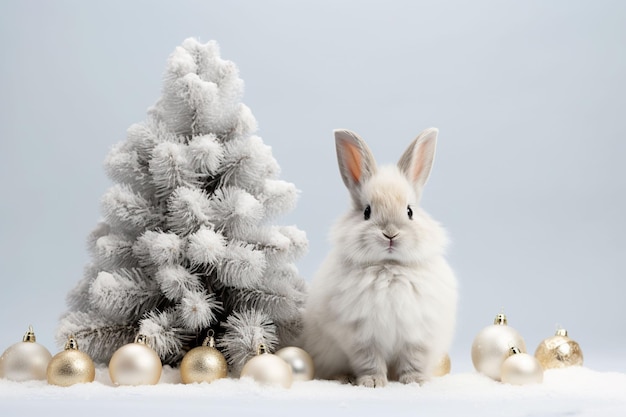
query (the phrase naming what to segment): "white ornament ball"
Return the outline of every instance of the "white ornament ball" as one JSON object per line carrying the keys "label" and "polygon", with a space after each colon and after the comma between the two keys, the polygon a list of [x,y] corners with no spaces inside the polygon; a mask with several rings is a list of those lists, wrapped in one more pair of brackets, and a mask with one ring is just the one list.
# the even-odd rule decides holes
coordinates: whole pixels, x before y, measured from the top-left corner
{"label": "white ornament ball", "polygon": [[127,344],[119,348],[113,355],[109,363],[109,372],[112,382],[116,385],[153,385],[158,383],[162,372],[162,364],[160,359],[154,350],[147,345],[144,338],[138,336],[135,342]]}
{"label": "white ornament ball", "polygon": [[52,357],[51,353],[43,346],[37,343],[31,326],[21,342],[16,343],[6,349],[0,358],[0,377],[19,382],[30,380],[47,380],[46,370]]}
{"label": "white ornament ball", "polygon": [[501,379],[502,363],[508,357],[511,346],[515,346],[523,352],[526,352],[526,345],[521,335],[513,328],[507,325],[506,317],[502,314],[499,314],[494,321],[493,325],[488,326],[481,330],[475,338],[472,345],[471,354],[473,364],[476,370],[485,375],[497,381]]}
{"label": "white ornament ball", "polygon": [[503,362],[501,372],[501,382],[516,385],[523,385],[537,383],[541,383],[543,380],[543,369],[540,363],[534,356],[521,352],[513,347],[514,352]]}
{"label": "white ornament ball", "polygon": [[[281,386],[285,388],[290,388],[293,381],[293,373],[290,365],[282,359],[276,355],[268,353],[261,353],[250,359],[244,366],[240,375],[242,377],[250,377],[260,384],[267,385],[274,385]],[[262,351],[264,347],[259,350]]]}
{"label": "white ornament ball", "polygon": [[303,349],[296,347],[286,347],[277,351],[275,355],[281,358],[291,366],[293,378],[294,381],[308,381],[313,379],[315,374],[315,369],[313,361],[310,355]]}
{"label": "white ornament ball", "polygon": [[441,358],[436,365],[432,373],[432,376],[436,377],[440,377],[449,374],[451,370],[451,360],[448,354],[446,352]]}

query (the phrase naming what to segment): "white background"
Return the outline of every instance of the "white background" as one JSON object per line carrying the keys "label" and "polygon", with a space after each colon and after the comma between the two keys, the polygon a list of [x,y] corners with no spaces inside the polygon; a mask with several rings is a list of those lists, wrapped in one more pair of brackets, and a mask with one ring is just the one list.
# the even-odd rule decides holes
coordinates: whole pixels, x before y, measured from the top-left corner
{"label": "white background", "polygon": [[[582,345],[588,367],[626,372],[625,242],[626,182],[626,3],[619,1],[379,1],[109,1],[104,2],[0,0],[0,351],[20,340],[28,325],[33,324],[39,340],[54,353],[59,348],[53,340],[59,316],[65,311],[65,294],[78,282],[89,259],[84,241],[100,217],[99,200],[110,185],[101,164],[112,145],[124,139],[127,127],[145,119],[145,110],[158,99],[167,56],[187,37],[219,41],[223,58],[235,61],[246,84],[244,100],[259,121],[259,132],[282,168],[281,178],[295,183],[302,192],[297,208],[281,221],[307,231],[311,250],[298,264],[302,275],[309,281],[328,250],[327,235],[330,225],[348,206],[348,196],[337,170],[332,129],[349,128],[363,135],[380,163],[395,163],[410,141],[426,126],[440,128],[437,159],[422,202],[426,210],[446,227],[453,241],[448,258],[458,274],[461,292],[457,334],[452,350],[453,370],[471,369],[469,351],[473,336],[504,308],[510,324],[523,334],[531,351],[560,324]],[[615,361],[595,360],[610,355]]]}

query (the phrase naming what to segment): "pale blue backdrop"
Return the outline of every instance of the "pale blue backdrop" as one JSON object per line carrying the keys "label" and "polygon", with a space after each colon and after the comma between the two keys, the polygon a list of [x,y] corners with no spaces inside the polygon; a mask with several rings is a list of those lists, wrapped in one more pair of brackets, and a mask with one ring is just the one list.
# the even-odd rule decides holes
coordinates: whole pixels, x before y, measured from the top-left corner
{"label": "pale blue backdrop", "polygon": [[302,275],[310,280],[328,249],[326,234],[334,219],[347,207],[348,197],[337,171],[332,131],[335,127],[356,130],[367,140],[380,162],[395,162],[413,137],[427,126],[441,129],[437,159],[422,204],[447,227],[453,241],[448,257],[460,280],[461,296],[457,333],[452,352],[456,370],[470,369],[469,348],[474,335],[504,307],[511,325],[521,331],[531,351],[560,324],[582,345],[589,367],[607,367],[600,359],[613,354],[615,370],[626,371],[625,243],[626,177],[626,2],[617,1],[326,1],[34,1],[0,0],[0,351],[19,339],[32,323],[41,342],[56,352],[54,337],[58,318],[65,309],[65,294],[75,285],[89,259],[84,240],[100,217],[99,200],[110,184],[101,165],[108,151],[160,96],[161,79],[169,53],[187,37],[219,41],[224,59],[235,61],[246,84],[245,102],[259,120],[259,132],[282,167],[282,178],[295,183],[302,192],[297,208],[283,219],[307,231],[311,251],[298,263]]}

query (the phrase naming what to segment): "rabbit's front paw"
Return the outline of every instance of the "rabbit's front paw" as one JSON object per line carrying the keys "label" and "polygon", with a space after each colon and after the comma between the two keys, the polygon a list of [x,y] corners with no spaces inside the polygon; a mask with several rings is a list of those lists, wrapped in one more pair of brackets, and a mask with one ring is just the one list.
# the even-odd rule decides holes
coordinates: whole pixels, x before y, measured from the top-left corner
{"label": "rabbit's front paw", "polygon": [[422,385],[427,379],[422,373],[413,371],[411,372],[407,372],[403,374],[399,377],[399,382],[406,384],[416,383],[420,385]]}
{"label": "rabbit's front paw", "polygon": [[367,375],[358,377],[356,380],[357,385],[367,387],[373,388],[378,387],[382,387],[386,386],[388,381],[386,375],[382,374],[383,375]]}

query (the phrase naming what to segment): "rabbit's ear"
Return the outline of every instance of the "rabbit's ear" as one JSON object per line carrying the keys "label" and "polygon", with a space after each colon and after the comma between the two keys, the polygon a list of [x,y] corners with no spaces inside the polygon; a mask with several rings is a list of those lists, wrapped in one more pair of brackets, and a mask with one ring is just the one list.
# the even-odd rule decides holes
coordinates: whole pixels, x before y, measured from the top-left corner
{"label": "rabbit's ear", "polygon": [[402,156],[398,163],[399,168],[416,187],[420,189],[426,184],[434,161],[438,131],[436,128],[429,128],[420,133],[414,141],[409,146]]}
{"label": "rabbit's ear", "polygon": [[346,130],[334,130],[339,169],[344,183],[349,190],[355,202],[358,203],[359,199],[361,185],[376,172],[376,164],[373,156],[368,146],[356,133]]}

